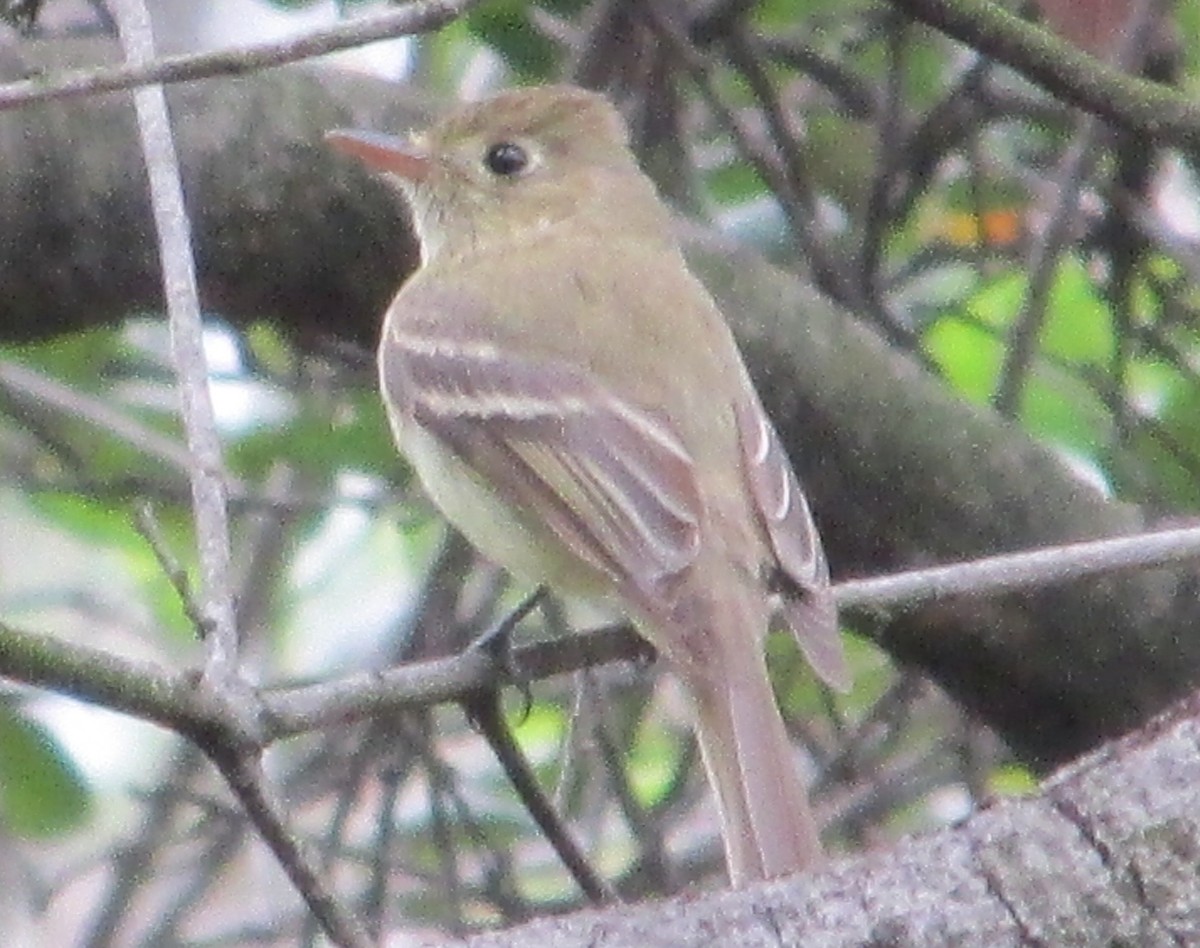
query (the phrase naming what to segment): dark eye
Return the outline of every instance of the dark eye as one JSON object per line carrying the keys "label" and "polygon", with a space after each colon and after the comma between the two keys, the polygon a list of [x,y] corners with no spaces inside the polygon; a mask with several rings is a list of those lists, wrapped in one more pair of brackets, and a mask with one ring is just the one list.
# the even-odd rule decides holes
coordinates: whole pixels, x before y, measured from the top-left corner
{"label": "dark eye", "polygon": [[484,158],[485,164],[489,170],[495,174],[503,176],[510,176],[518,174],[529,165],[529,156],[525,149],[519,145],[511,142],[500,142],[489,147]]}

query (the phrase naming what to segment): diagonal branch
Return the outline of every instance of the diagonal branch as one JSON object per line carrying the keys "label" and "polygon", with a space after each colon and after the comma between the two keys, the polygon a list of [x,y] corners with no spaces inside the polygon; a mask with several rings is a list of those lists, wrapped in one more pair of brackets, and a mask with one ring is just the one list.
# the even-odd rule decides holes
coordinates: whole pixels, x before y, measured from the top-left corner
{"label": "diagonal branch", "polygon": [[174,83],[218,76],[239,75],[362,45],[380,40],[436,30],[450,22],[476,4],[479,0],[415,0],[398,9],[327,28],[315,30],[290,40],[196,54],[173,56],[120,66],[70,71],[51,80],[41,76],[0,86],[0,111],[32,104],[131,88],[152,83]]}
{"label": "diagonal branch", "polygon": [[1194,152],[1200,151],[1200,108],[1193,98],[1178,93],[1165,86],[1127,75],[1038,26],[1020,18],[991,0],[891,0],[893,5],[918,20],[1003,63],[1044,88],[1049,93],[1085,111],[1164,143],[1174,144]]}

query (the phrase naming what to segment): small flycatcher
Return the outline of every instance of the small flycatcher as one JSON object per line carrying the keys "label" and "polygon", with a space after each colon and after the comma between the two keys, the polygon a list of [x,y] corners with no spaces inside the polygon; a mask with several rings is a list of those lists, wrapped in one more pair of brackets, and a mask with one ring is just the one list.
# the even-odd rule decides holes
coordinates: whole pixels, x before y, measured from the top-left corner
{"label": "small flycatcher", "polygon": [[618,112],[600,95],[562,86],[511,91],[454,112],[423,135],[408,141],[368,132],[332,131],[329,140],[398,184],[410,202],[423,264],[403,286],[386,314],[378,361],[382,389],[395,438],[438,507],[482,552],[520,578],[570,594],[604,598],[619,604],[668,659],[695,701],[699,745],[719,805],[729,874],[733,885],[804,869],[822,856],[817,831],[767,674],[762,641],[772,616],[782,616],[815,671],[829,684],[844,688],[848,677],[822,550],[803,494],[719,310],[685,264],[667,208],[636,163]]}

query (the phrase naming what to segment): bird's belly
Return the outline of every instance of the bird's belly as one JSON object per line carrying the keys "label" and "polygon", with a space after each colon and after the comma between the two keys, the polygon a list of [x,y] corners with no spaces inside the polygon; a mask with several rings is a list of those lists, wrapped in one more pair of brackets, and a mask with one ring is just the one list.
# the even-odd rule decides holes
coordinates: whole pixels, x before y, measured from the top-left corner
{"label": "bird's belly", "polygon": [[424,429],[411,423],[393,426],[398,445],[413,466],[428,496],[449,521],[483,554],[518,579],[532,584],[546,584],[559,594],[606,601],[612,594],[611,582],[593,567],[578,558],[552,533],[538,522],[535,514],[526,515],[507,504],[485,485],[473,470]]}

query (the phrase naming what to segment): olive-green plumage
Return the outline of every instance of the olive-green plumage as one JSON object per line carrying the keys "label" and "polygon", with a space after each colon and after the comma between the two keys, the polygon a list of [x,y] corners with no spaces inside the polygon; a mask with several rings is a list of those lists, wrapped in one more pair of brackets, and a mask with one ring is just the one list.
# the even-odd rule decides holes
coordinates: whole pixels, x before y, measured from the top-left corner
{"label": "olive-green plumage", "polygon": [[845,685],[846,674],[823,557],[804,498],[752,385],[724,319],[702,285],[689,273],[672,231],[670,214],[634,160],[618,112],[601,96],[566,86],[510,91],[459,110],[411,142],[355,131],[331,133],[332,143],[377,168],[402,187],[411,205],[424,260],[387,312],[380,350],[381,383],[396,439],[439,508],[481,551],[526,581],[548,584],[562,593],[605,598],[625,608],[681,676],[696,704],[698,737],[720,810],[730,878],[734,884],[802,869],[820,858],[820,843],[768,679],[761,642],[772,614],[780,613],[816,670],[832,684]]}

